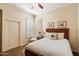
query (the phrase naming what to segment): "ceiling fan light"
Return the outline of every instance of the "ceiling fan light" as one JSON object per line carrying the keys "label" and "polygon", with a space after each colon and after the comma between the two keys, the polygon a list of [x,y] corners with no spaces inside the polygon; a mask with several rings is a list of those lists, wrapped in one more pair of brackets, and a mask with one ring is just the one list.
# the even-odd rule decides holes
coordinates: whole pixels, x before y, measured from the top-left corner
{"label": "ceiling fan light", "polygon": [[32,8],[39,8],[43,9],[44,7],[39,3],[33,3],[32,6]]}
{"label": "ceiling fan light", "polygon": [[34,8],[37,8],[38,7],[38,3],[34,3],[32,4]]}

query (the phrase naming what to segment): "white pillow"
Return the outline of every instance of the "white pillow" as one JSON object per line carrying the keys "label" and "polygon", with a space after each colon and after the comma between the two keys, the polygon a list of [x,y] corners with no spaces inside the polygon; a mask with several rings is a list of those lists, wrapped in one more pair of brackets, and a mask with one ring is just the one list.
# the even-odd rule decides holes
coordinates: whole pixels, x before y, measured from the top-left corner
{"label": "white pillow", "polygon": [[57,33],[57,38],[60,39],[64,39],[64,33]]}
{"label": "white pillow", "polygon": [[44,37],[49,38],[53,40],[56,40],[57,38],[57,33],[53,33],[55,32],[51,33],[46,33],[46,36]]}
{"label": "white pillow", "polygon": [[53,33],[52,32],[51,37],[52,40],[56,40],[57,38],[57,33]]}
{"label": "white pillow", "polygon": [[46,33],[45,37],[48,38],[50,38],[51,34],[52,33]]}

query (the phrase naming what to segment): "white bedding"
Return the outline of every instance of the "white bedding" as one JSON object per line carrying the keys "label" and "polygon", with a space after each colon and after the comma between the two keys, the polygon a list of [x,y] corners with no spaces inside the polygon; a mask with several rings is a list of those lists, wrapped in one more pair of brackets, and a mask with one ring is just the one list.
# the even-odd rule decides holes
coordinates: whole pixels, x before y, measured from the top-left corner
{"label": "white bedding", "polygon": [[39,40],[38,40],[27,45],[26,48],[28,48],[43,55],[48,56],[72,56],[72,52],[70,46],[70,45],[67,39],[57,40],[52,40],[48,38],[44,38]]}

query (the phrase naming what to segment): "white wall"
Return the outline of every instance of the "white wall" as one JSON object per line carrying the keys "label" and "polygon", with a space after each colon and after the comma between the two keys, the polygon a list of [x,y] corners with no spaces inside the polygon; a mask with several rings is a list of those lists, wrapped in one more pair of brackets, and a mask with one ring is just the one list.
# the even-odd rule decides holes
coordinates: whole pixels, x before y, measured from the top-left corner
{"label": "white wall", "polygon": [[[25,19],[26,19],[30,20],[28,19],[33,20],[34,18],[34,16],[25,12],[22,11],[13,6],[5,4],[0,4],[0,9],[2,9],[3,13],[3,30],[6,30],[4,29],[5,25],[4,27],[4,21],[6,20],[10,20],[20,22],[20,44],[21,46],[28,43],[29,40],[27,38],[25,34]],[[5,42],[4,44],[5,40],[5,36],[4,35],[5,33],[3,31],[2,36],[3,34],[2,41],[2,46],[4,51],[4,46]],[[6,40],[6,42],[7,42],[7,41]]]}
{"label": "white wall", "polygon": [[[60,21],[67,21],[67,28],[69,28],[69,32],[70,36],[69,35],[70,41],[71,46],[74,51],[78,52],[79,47],[78,42],[79,44],[78,39],[78,21],[77,17],[78,19],[77,15],[78,11],[77,13],[77,4],[73,4],[66,6],[52,11],[51,11],[47,13],[36,16],[36,20],[37,22],[41,19],[43,19],[43,30],[46,31],[47,23],[50,22],[50,21],[55,23],[54,26],[54,28],[57,28],[57,22]],[[39,25],[36,25],[36,32],[37,30],[37,26]],[[39,28],[40,28],[40,27],[39,26]]]}

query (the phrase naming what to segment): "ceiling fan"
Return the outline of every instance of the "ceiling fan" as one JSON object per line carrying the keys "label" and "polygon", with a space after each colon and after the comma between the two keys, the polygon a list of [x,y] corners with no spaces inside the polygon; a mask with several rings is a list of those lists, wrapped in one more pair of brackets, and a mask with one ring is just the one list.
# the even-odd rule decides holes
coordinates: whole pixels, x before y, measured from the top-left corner
{"label": "ceiling fan", "polygon": [[32,9],[35,8],[39,8],[44,9],[44,6],[40,3],[33,3],[32,5]]}

